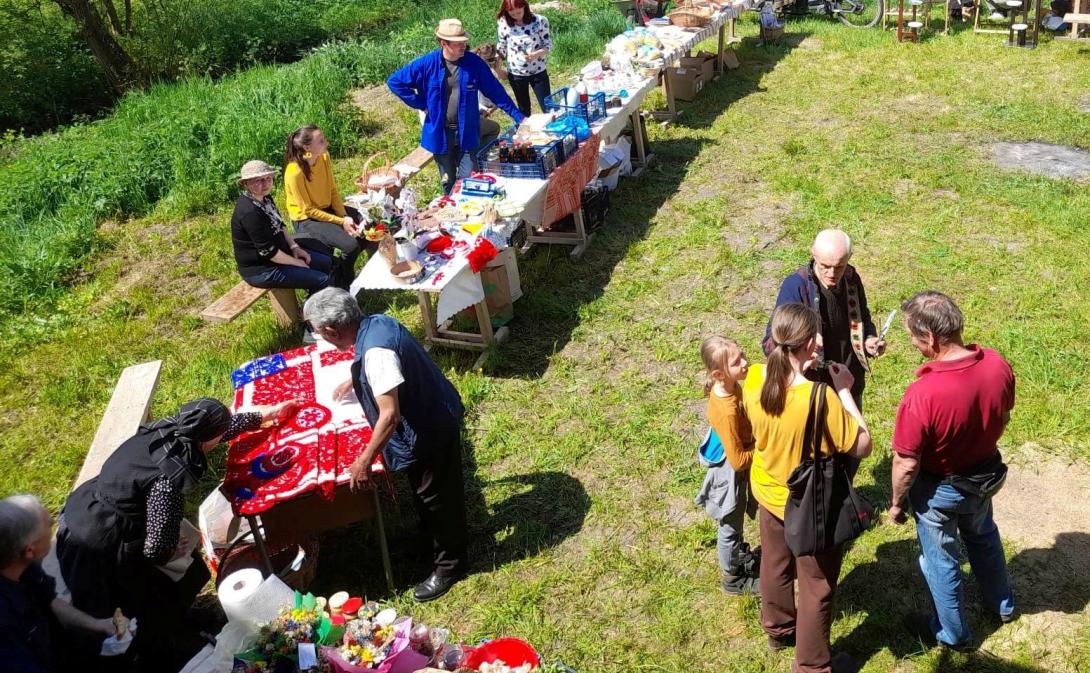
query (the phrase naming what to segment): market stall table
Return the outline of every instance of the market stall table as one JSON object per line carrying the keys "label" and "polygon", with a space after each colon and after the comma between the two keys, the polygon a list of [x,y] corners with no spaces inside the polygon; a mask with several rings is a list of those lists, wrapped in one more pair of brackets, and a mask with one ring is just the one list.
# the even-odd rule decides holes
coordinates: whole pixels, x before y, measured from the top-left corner
{"label": "market stall table", "polygon": [[[376,480],[367,489],[351,493],[349,468],[370,441],[371,429],[355,396],[343,401],[334,400],[334,388],[351,378],[352,351],[342,352],[323,341],[255,360],[240,367],[231,377],[236,388],[233,411],[296,400],[301,404],[292,418],[281,424],[244,433],[230,442],[222,489],[235,515],[246,519],[267,574],[274,573],[265,547],[268,536],[293,538],[347,525],[364,518],[374,518],[387,587],[393,592],[392,573]],[[380,455],[372,466],[373,475],[388,477]]]}
{"label": "market stall table", "polygon": [[[698,28],[683,28],[672,25],[658,25],[653,23],[647,26],[667,48],[663,50],[663,59],[665,67],[675,67],[683,56],[689,55],[693,47],[713,35],[719,35],[715,63],[716,78],[723,73],[725,58],[725,52],[729,44],[735,41],[733,22],[735,17],[745,5],[740,2],[732,6],[728,6],[713,15],[707,24]],[[664,91],[667,101],[667,110],[653,113],[654,118],[669,121],[676,119],[678,115],[675,97],[670,82],[670,78],[664,75],[663,82]],[[730,28],[730,36],[726,35],[728,24]]]}

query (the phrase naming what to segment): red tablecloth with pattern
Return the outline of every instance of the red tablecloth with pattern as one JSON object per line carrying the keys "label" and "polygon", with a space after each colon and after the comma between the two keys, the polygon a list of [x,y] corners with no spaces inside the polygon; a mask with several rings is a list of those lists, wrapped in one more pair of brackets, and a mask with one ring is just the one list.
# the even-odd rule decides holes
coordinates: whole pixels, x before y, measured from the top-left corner
{"label": "red tablecloth with pattern", "polygon": [[[349,482],[348,469],[371,440],[371,428],[354,396],[344,402],[333,401],[333,390],[349,378],[354,351],[340,352],[325,342],[298,348],[247,363],[233,375],[236,386],[233,407],[235,411],[297,399],[301,405],[294,417],[275,426],[245,433],[230,441],[223,487],[236,515],[254,515],[265,511],[277,504],[313,492],[331,500],[336,486]],[[385,473],[381,455],[376,457],[373,472]]]}

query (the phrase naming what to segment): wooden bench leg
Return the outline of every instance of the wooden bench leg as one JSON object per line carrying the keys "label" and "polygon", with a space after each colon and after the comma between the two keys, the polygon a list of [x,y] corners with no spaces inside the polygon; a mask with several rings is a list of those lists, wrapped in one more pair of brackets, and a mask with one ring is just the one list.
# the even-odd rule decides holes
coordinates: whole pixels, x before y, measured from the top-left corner
{"label": "wooden bench leg", "polygon": [[279,288],[269,290],[269,296],[271,305],[278,324],[285,327],[290,327],[300,321],[300,310],[295,289]]}

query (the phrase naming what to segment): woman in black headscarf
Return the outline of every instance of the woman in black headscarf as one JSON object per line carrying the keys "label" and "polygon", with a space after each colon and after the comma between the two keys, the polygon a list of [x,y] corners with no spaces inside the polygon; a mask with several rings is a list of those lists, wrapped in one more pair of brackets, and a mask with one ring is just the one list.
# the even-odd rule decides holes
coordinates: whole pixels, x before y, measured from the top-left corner
{"label": "woman in black headscarf", "polygon": [[[62,575],[72,595],[72,605],[98,618],[111,616],[116,608],[138,619],[137,638],[132,647],[140,670],[178,670],[201,645],[196,629],[185,623],[186,612],[211,575],[195,549],[182,577],[176,581],[157,567],[184,558],[190,546],[181,534],[185,494],[196,485],[208,468],[207,455],[220,443],[288,413],[291,403],[233,415],[222,403],[207,397],[183,405],[178,414],[142,427],[106,460],[99,475],[82,484],[67,498],[58,526],[57,549]],[[87,642],[84,647],[98,649],[95,643]]]}

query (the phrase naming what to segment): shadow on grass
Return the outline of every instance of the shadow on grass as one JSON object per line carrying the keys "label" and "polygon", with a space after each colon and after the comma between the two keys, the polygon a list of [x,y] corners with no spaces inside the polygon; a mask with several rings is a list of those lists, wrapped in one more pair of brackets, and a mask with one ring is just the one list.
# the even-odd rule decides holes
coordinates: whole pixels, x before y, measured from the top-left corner
{"label": "shadow on grass", "polygon": [[[482,481],[478,476],[471,442],[463,443],[463,472],[469,540],[469,573],[489,572],[509,563],[534,556],[544,550],[557,545],[580,530],[590,507],[590,498],[582,484],[569,474],[553,471],[529,473]],[[388,598],[372,522],[366,522],[322,535],[318,574],[312,590],[317,594],[352,587],[373,598]],[[431,571],[431,541],[420,526],[413,504],[412,492],[404,476],[393,475],[397,501],[383,500],[384,517],[393,570],[395,591],[402,591],[423,580]]]}
{"label": "shadow on grass", "polygon": [[[697,158],[710,138],[652,139],[650,150],[655,155],[655,164],[638,177],[624,179],[611,195],[611,209],[605,223],[581,259],[571,259],[570,247],[561,245],[537,245],[519,261],[524,296],[516,305],[510,338],[496,349],[487,361],[486,372],[492,376],[537,378],[545,372],[553,354],[565,347],[589,306],[602,295],[617,265],[627,254],[629,247],[647,237],[652,220],[685,180],[689,164]],[[790,44],[763,47],[747,37],[736,49],[742,65],[704,88],[695,102],[678,104],[683,115],[671,124],[679,129],[707,130],[730,105],[761,89],[760,78],[795,47]]]}
{"label": "shadow on grass", "polygon": [[[931,608],[930,594],[918,569],[919,544],[914,539],[883,543],[878,547],[874,561],[856,566],[840,583],[836,600],[840,615],[865,614],[865,619],[833,646],[848,651],[861,666],[878,652],[887,649],[899,659],[926,651],[927,647],[902,626],[902,617],[913,612],[929,612]],[[1016,554],[1007,564],[1020,614],[1030,614],[1047,611],[1080,614],[1090,602],[1090,577],[1079,570],[1090,549],[1090,533],[1071,532],[1058,535],[1053,547],[1027,549]],[[957,671],[1032,672],[1043,670],[1005,661],[983,651],[956,656],[943,649],[933,671]],[[1002,626],[998,617],[985,607],[974,577],[969,573],[964,582],[964,605],[974,637],[974,644],[978,647]]]}

